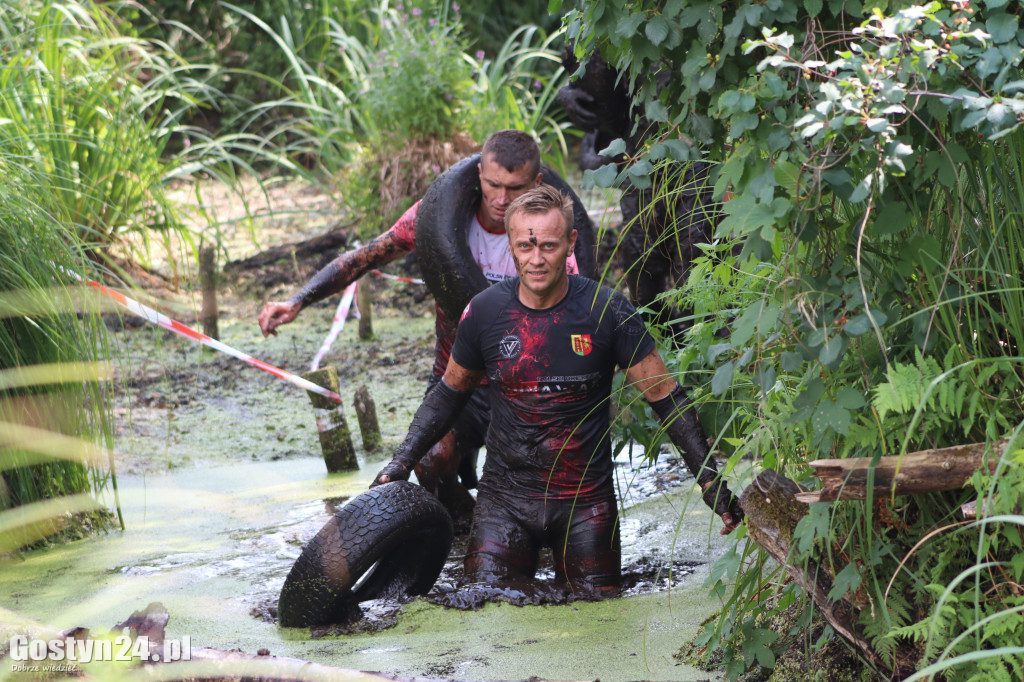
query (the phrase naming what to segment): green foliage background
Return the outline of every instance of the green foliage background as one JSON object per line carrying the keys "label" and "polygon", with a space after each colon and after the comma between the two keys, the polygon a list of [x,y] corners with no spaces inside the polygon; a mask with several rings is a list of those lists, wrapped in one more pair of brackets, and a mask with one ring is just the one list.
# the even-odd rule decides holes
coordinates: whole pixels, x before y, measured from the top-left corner
{"label": "green foliage background", "polygon": [[[735,449],[730,468],[744,455],[813,487],[806,462],[818,458],[869,457],[1011,437],[994,476],[977,474],[970,491],[815,505],[796,531],[793,563],[809,558],[826,566],[835,580],[834,598],[847,600],[861,616],[857,629],[879,655],[882,673],[931,675],[942,669],[947,679],[1020,679],[1024,556],[1021,539],[1022,428],[1022,251],[1024,115],[1020,5],[1002,0],[945,3],[847,2],[824,0],[614,2],[584,0],[567,14],[568,34],[581,58],[598,51],[627,77],[646,116],[662,127],[626,169],[608,165],[590,177],[604,187],[627,179],[644,187],[660,166],[701,156],[717,163],[716,196],[731,194],[716,239],[680,296],[696,308],[699,322],[675,360],[676,371],[705,374],[696,389],[713,424],[729,424]],[[776,635],[763,627],[767,614],[793,602],[797,590],[752,546],[741,541],[715,568],[711,588],[724,602],[723,618],[709,625],[702,642],[725,652],[729,676],[774,663]],[[960,504],[977,495],[984,519],[969,525],[956,514]],[[710,333],[725,325],[732,331],[725,341]]]}

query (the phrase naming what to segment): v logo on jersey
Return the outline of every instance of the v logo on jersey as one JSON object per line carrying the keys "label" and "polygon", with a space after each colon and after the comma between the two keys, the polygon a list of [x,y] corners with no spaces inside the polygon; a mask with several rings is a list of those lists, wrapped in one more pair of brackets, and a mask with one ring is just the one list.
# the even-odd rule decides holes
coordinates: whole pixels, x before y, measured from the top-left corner
{"label": "v logo on jersey", "polygon": [[519,355],[522,349],[522,344],[519,338],[515,335],[507,335],[499,342],[499,350],[500,354],[503,359],[514,359]]}
{"label": "v logo on jersey", "polygon": [[573,334],[571,337],[572,350],[578,355],[585,356],[592,352],[593,346],[590,334]]}

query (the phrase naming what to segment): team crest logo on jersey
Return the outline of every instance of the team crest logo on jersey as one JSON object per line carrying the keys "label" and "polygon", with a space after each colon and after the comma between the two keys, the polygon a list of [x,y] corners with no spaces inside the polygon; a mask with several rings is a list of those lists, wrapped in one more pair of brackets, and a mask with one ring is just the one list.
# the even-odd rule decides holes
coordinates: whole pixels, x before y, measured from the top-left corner
{"label": "team crest logo on jersey", "polygon": [[593,349],[593,345],[590,334],[573,334],[571,337],[571,341],[572,349],[577,355],[584,356],[588,355]]}
{"label": "team crest logo on jersey", "polygon": [[522,350],[522,344],[520,339],[515,335],[506,335],[499,343],[499,350],[500,354],[503,359],[513,359],[519,356]]}

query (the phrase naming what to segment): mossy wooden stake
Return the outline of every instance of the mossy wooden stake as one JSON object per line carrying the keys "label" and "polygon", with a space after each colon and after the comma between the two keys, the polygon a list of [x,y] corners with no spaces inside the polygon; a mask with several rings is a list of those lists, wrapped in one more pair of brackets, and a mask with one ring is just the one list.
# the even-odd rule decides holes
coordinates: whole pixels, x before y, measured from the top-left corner
{"label": "mossy wooden stake", "polygon": [[356,301],[360,316],[358,328],[358,333],[360,341],[367,341],[373,339],[372,316],[372,292],[370,286],[370,279],[364,278],[358,282],[356,297]]}
{"label": "mossy wooden stake", "polygon": [[376,413],[375,403],[366,386],[360,386],[355,393],[353,402],[356,412],[364,449],[368,452],[374,452],[380,448],[382,443],[382,438]]}
{"label": "mossy wooden stake", "polygon": [[[322,451],[328,472],[332,473],[359,468],[351,435],[344,416],[342,404],[323,396],[307,391],[313,406]],[[311,382],[338,393],[339,387],[336,368],[330,366],[304,373],[303,377]]]}
{"label": "mossy wooden stake", "polygon": [[219,339],[218,320],[216,251],[212,245],[205,245],[200,248],[199,259],[200,279],[202,294],[202,307],[200,315],[200,320],[204,335],[214,339]]}

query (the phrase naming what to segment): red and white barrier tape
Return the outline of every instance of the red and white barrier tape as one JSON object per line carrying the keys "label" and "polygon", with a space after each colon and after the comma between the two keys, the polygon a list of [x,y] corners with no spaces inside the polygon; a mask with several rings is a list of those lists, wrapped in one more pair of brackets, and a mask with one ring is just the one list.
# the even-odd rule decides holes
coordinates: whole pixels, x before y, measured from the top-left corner
{"label": "red and white barrier tape", "polygon": [[[343,329],[351,307],[351,303],[357,289],[358,281],[353,282],[346,288],[340,301],[330,330],[323,343],[311,362],[311,370],[319,369],[319,364],[329,351],[334,342]],[[404,277],[388,274],[376,269],[371,269],[369,274],[400,282],[415,284],[424,284],[424,280]],[[359,312],[357,307],[353,316],[359,319]]]}
{"label": "red and white barrier tape", "polygon": [[60,271],[97,290],[137,315],[161,327],[241,360],[308,391],[316,393],[339,403],[343,402],[341,396],[330,390],[317,385],[301,377],[261,361],[192,329],[136,301],[93,280],[84,278],[75,272],[57,265]]}
{"label": "red and white barrier tape", "polygon": [[317,370],[321,361],[329,351],[333,343],[344,327],[357,287],[357,281],[351,283],[345,290],[337,308],[331,328],[322,345],[315,355],[311,363],[310,370]]}
{"label": "red and white barrier tape", "polygon": [[369,271],[370,274],[392,280],[406,283],[417,284],[425,284],[425,282],[421,279],[398,276],[385,273],[379,270],[374,269]]}

